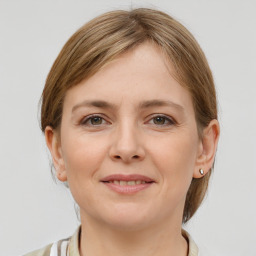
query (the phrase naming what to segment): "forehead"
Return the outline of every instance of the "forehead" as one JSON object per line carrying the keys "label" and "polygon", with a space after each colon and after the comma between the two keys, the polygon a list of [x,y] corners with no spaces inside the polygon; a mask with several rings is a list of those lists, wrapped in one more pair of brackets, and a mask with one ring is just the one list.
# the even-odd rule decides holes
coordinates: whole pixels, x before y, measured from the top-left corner
{"label": "forehead", "polygon": [[192,102],[189,92],[180,85],[174,77],[174,69],[171,63],[167,60],[160,47],[148,42],[140,45],[133,49],[126,52],[117,58],[103,66],[96,74],[68,90],[64,103],[64,107],[86,100],[106,100],[115,101],[116,104],[120,104],[128,100],[130,103],[142,100],[155,100],[176,101],[189,107],[192,107]]}

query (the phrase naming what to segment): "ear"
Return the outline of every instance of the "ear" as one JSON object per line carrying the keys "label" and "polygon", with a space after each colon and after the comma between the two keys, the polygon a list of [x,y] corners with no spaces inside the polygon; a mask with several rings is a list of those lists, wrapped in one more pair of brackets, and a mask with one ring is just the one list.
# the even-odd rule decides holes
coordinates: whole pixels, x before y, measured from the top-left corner
{"label": "ear", "polygon": [[[195,169],[193,175],[194,178],[200,178],[204,176],[211,168],[214,162],[216,151],[220,133],[219,122],[215,119],[209,123],[209,124],[203,131],[202,137],[199,146],[198,154],[196,162]],[[198,171],[201,169],[204,171],[203,175]]]}
{"label": "ear", "polygon": [[61,148],[60,137],[59,133],[51,127],[49,126],[47,126],[45,130],[45,138],[47,146],[51,154],[53,162],[56,172],[56,176],[59,180],[63,182],[67,181],[67,177],[64,160],[62,154]]}

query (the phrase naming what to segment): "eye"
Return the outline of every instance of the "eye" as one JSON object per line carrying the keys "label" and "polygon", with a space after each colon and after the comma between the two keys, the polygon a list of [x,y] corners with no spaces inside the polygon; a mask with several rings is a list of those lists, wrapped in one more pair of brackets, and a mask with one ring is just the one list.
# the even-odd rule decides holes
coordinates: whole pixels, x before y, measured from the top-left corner
{"label": "eye", "polygon": [[92,115],[94,116],[89,116],[85,118],[81,121],[81,124],[87,126],[98,126],[106,124],[107,122],[103,117],[96,115]]}
{"label": "eye", "polygon": [[90,119],[90,123],[93,125],[98,125],[102,124],[103,120],[101,117],[96,116],[91,118]]}
{"label": "eye", "polygon": [[169,117],[160,115],[156,115],[158,116],[153,117],[150,121],[149,123],[159,126],[163,126],[174,125],[175,123],[176,122]]}

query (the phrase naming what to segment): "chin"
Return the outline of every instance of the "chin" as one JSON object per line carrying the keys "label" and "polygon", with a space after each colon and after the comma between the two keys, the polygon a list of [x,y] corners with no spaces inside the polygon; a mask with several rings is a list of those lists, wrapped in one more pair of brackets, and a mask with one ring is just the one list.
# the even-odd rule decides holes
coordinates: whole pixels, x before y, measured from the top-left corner
{"label": "chin", "polygon": [[147,227],[149,224],[154,222],[154,218],[152,214],[152,210],[151,210],[151,214],[149,214],[150,211],[146,211],[137,207],[133,206],[133,208],[130,204],[129,208],[127,205],[122,207],[117,207],[113,210],[105,213],[107,215],[101,216],[101,220],[106,223],[105,224],[114,229],[122,231],[134,231],[141,230]]}
{"label": "chin", "polygon": [[111,220],[106,223],[110,229],[116,230],[129,232],[138,231],[142,230],[148,227],[148,223],[144,218],[140,219],[129,218],[125,217],[127,218],[116,220]]}

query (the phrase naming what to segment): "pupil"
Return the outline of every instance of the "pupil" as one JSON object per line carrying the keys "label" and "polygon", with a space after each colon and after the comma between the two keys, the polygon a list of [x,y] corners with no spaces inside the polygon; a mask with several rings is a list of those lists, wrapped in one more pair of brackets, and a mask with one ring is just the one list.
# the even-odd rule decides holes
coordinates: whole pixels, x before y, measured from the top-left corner
{"label": "pupil", "polygon": [[91,121],[91,123],[97,125],[102,123],[102,121],[101,117],[93,117]]}
{"label": "pupil", "polygon": [[165,118],[161,117],[157,117],[154,119],[154,123],[157,124],[164,124],[165,122]]}

